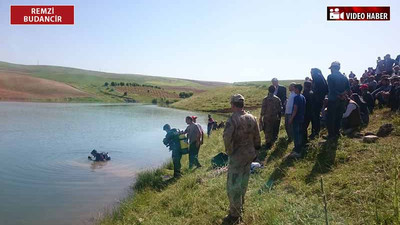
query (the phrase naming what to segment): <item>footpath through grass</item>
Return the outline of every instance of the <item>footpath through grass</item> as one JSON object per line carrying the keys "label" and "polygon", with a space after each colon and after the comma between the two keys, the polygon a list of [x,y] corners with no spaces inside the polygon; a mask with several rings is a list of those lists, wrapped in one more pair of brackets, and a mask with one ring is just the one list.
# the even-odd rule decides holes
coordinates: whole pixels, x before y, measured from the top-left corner
{"label": "footpath through grass", "polygon": [[[391,121],[395,126],[395,131],[388,137],[379,139],[376,143],[366,144],[359,139],[341,138],[337,143],[321,144],[321,139],[313,141],[306,157],[300,160],[288,160],[285,156],[293,149],[293,144],[286,141],[286,135],[282,125],[278,141],[269,152],[260,152],[266,166],[257,173],[251,175],[245,205],[244,224],[326,224],[320,179],[323,178],[324,190],[326,195],[328,220],[330,224],[400,224],[399,205],[400,190],[399,179],[400,152],[399,148],[400,134],[400,117],[385,110],[378,110],[371,117],[370,125],[362,131],[376,132],[380,125]],[[222,139],[222,129],[213,133],[211,137],[206,139],[200,151],[199,157],[203,167],[192,172],[187,169],[187,154],[182,159],[184,177],[176,181],[164,181],[161,176],[172,173],[172,165],[168,164],[157,170],[145,172],[139,175],[134,186],[134,194],[123,201],[119,207],[99,221],[99,224],[194,224],[220,224],[228,209],[228,199],[226,195],[226,171],[211,169],[210,161],[213,156],[224,150]]]}

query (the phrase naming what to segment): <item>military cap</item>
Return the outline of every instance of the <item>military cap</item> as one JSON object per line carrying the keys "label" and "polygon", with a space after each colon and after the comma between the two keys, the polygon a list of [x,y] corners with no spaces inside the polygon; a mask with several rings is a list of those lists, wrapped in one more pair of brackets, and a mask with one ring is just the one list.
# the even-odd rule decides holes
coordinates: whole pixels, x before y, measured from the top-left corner
{"label": "military cap", "polygon": [[333,61],[335,62],[332,62],[330,67],[329,68],[330,70],[333,66],[334,67],[340,68],[340,63],[337,61]]}
{"label": "military cap", "polygon": [[245,102],[244,101],[244,97],[240,94],[234,94],[231,98],[231,103]]}

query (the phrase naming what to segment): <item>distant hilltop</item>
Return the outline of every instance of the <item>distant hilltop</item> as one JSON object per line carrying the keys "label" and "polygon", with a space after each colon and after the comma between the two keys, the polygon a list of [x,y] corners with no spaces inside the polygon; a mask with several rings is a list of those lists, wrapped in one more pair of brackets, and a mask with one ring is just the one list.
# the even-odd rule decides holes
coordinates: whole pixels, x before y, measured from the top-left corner
{"label": "distant hilltop", "polygon": [[203,92],[213,88],[229,85],[229,83],[220,82],[204,81],[134,74],[123,74],[109,73],[58,66],[34,65],[26,65],[14,64],[0,61],[0,101],[29,101],[52,102],[115,102],[172,103],[178,101],[183,98],[189,97],[194,94]]}

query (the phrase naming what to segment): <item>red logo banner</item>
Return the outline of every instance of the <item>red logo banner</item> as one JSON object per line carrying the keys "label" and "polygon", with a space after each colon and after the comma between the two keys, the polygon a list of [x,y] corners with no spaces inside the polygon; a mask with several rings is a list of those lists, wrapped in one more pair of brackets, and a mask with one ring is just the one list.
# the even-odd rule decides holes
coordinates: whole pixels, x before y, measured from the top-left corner
{"label": "red logo banner", "polygon": [[390,7],[386,6],[376,7],[355,7],[331,6],[327,6],[327,20],[330,21],[386,21],[390,21]]}
{"label": "red logo banner", "polygon": [[13,25],[63,25],[61,24],[68,25],[74,25],[74,6],[70,5],[42,6],[35,5],[29,6],[24,5],[24,6],[20,5],[16,6],[11,6],[10,13],[10,23]]}

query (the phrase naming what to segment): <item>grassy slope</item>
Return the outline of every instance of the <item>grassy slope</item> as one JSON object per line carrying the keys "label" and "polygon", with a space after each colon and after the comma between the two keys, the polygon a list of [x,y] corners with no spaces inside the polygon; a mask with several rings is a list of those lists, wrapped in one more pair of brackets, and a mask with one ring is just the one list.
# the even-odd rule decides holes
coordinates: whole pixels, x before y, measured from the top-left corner
{"label": "grassy slope", "polygon": [[[400,133],[400,115],[393,115],[386,109],[379,110],[372,116],[370,125],[364,130],[376,132],[380,125],[387,122],[394,122],[396,129],[391,136],[380,139],[377,143],[365,144],[357,139],[341,138],[336,148],[331,145],[320,145],[318,140],[312,142],[308,155],[305,159],[294,161],[288,160],[284,157],[293,147],[292,143],[288,145],[283,127],[281,126],[279,142],[265,156],[266,167],[257,174],[251,175],[248,192],[246,199],[244,218],[246,224],[323,224],[325,220],[320,182],[321,176],[323,178],[328,207],[328,216],[330,224],[400,224],[396,197],[400,197],[400,189],[395,187],[395,179],[400,163],[398,144]],[[212,138],[206,139],[200,153],[200,158],[203,168],[193,171],[187,171],[187,156],[183,156],[183,166],[185,175],[179,180],[171,183],[163,182],[160,176],[166,174],[171,174],[171,164],[156,171],[145,172],[139,176],[135,188],[136,194],[125,200],[115,212],[103,218],[99,223],[104,224],[220,224],[228,209],[228,200],[226,196],[226,172],[219,173],[210,169],[210,158],[224,149],[222,139],[222,130],[213,133]],[[332,160],[332,152],[337,156]],[[253,114],[257,114],[260,110],[255,110]]]}
{"label": "grassy slope", "polygon": [[[231,95],[238,93],[242,94],[246,100],[246,105],[247,109],[253,109],[257,107],[261,107],[262,100],[268,92],[268,87],[271,83],[267,81],[261,81],[257,82],[249,82],[235,83],[235,85],[226,86],[220,87],[215,88],[209,91],[201,93],[190,98],[182,100],[178,102],[173,104],[172,107],[196,111],[217,112],[224,112],[229,111],[230,107],[229,99]],[[281,81],[280,84],[287,87],[292,81]],[[294,81],[297,82],[302,82],[300,81]]]}
{"label": "grassy slope", "polygon": [[[32,66],[13,64],[4,62],[0,62],[0,71],[11,71],[24,72],[31,76],[62,82],[77,88],[91,94],[92,98],[72,99],[69,101],[89,101],[112,102],[122,102],[124,99],[110,95],[106,95],[100,91],[106,91],[102,86],[106,82],[110,83],[111,81],[120,82],[135,82],[141,84],[146,84],[165,87],[178,87],[188,87],[202,90],[206,90],[211,87],[225,85],[225,83],[213,82],[202,82],[182,79],[140,75],[132,74],[118,74],[99,72],[65,67],[51,66]],[[151,101],[151,98],[136,96],[139,100],[143,100],[147,102]],[[121,93],[114,92],[113,94],[120,95]]]}
{"label": "grassy slope", "polygon": [[253,107],[260,106],[261,102],[267,90],[264,88],[260,88],[245,86],[224,86],[226,87],[221,87],[205,92],[199,94],[187,99],[185,99],[173,104],[172,107],[196,111],[215,111],[224,112],[230,108],[229,100],[231,95],[237,93],[241,93],[246,98],[246,107]]}

